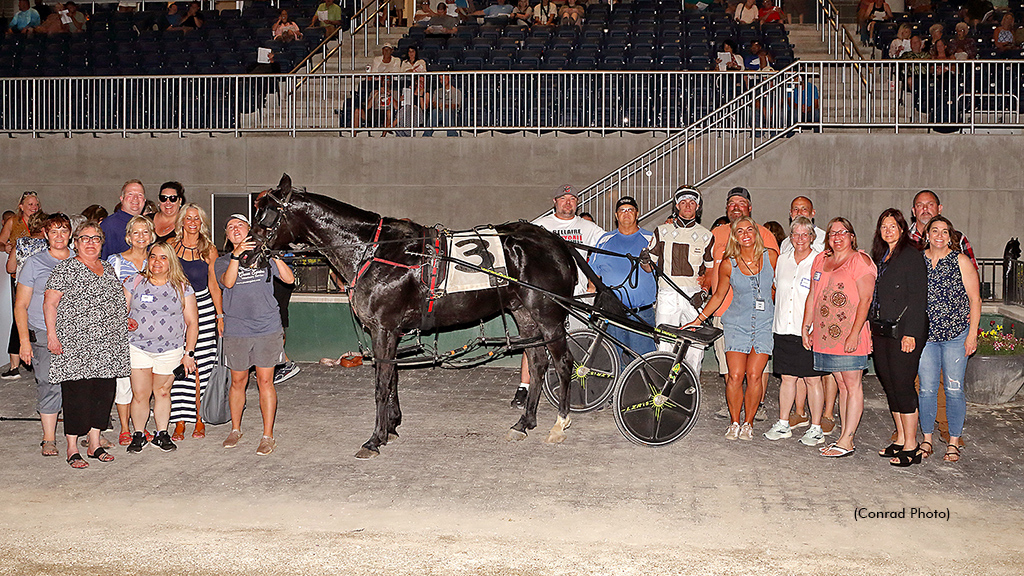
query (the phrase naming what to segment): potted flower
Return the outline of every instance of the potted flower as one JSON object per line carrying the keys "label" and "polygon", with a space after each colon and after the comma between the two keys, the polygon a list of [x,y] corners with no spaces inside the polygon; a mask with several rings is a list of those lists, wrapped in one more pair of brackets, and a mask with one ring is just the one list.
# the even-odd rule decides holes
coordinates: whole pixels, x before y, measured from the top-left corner
{"label": "potted flower", "polygon": [[977,353],[969,360],[966,373],[966,396],[968,401],[981,404],[1000,404],[1009,402],[1024,384],[1024,338],[1019,338],[1013,334],[1014,324],[1010,324],[1010,332],[1003,332],[1003,326],[991,321],[989,331],[979,330]]}

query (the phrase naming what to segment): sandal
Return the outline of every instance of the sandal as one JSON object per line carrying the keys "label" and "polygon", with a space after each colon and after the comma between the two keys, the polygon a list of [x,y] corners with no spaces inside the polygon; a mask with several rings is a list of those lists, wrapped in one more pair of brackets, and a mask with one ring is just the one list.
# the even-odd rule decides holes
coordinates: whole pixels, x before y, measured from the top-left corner
{"label": "sandal", "polygon": [[132,436],[130,432],[120,432],[118,440],[119,445],[123,446],[127,446],[131,442]]}
{"label": "sandal", "polygon": [[[919,450],[922,454],[923,458],[927,458],[934,453],[933,447],[931,442],[925,441],[920,443]],[[927,445],[927,448],[924,447]]]}
{"label": "sandal", "polygon": [[55,456],[59,455],[56,445],[56,441],[45,441],[45,440],[40,443],[42,456],[46,457]]}
{"label": "sandal", "polygon": [[83,469],[88,467],[90,465],[82,458],[81,454],[76,452],[68,457],[67,460],[68,464],[73,468],[78,469]]}
{"label": "sandal", "polygon": [[919,445],[912,450],[900,450],[890,462],[890,465],[897,467],[908,467],[914,464],[921,464],[922,454]]}
{"label": "sandal", "polygon": [[88,457],[92,459],[96,459],[102,462],[110,462],[114,460],[114,456],[110,454],[103,448],[99,447],[91,454],[87,454]]}
{"label": "sandal", "polygon": [[821,452],[821,456],[828,458],[839,458],[851,456],[855,452],[856,448],[845,449],[837,444],[833,444],[825,451]]}
{"label": "sandal", "polygon": [[191,435],[193,439],[201,439],[205,438],[205,425],[199,421],[196,425],[192,435]]}
{"label": "sandal", "polygon": [[172,441],[180,441],[184,439],[185,426],[183,422],[177,422],[173,433],[171,436]]}
{"label": "sandal", "polygon": [[949,444],[947,446],[947,450],[943,457],[944,462],[954,463],[959,461],[961,454],[960,449],[957,445]]}
{"label": "sandal", "polygon": [[877,454],[881,457],[887,457],[891,458],[896,457],[899,452],[901,452],[904,447],[903,445],[892,443],[884,449]]}

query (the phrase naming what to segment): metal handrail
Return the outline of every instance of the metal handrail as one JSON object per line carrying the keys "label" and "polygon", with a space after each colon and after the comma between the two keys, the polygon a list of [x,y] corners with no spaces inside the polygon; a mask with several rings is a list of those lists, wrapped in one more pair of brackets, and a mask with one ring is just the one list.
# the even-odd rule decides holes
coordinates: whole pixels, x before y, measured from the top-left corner
{"label": "metal handrail", "polygon": [[[356,33],[363,29],[372,22],[374,24],[375,38],[379,40],[379,13],[391,5],[387,2],[381,2],[381,0],[374,0],[374,3],[368,3],[359,13],[367,12],[371,7],[375,7],[372,13],[355,28],[352,31],[350,35],[352,49],[350,51],[351,65],[351,69],[355,70],[355,41]],[[368,32],[364,32],[363,39],[364,56],[368,55]],[[388,17],[387,22],[388,29],[390,32],[390,20]],[[339,60],[339,73],[340,71],[340,58]]]}
{"label": "metal handrail", "polygon": [[[327,43],[337,37],[339,41],[338,45],[340,48],[341,40],[341,29],[337,28],[332,34],[326,36],[322,42],[315,47],[311,52],[296,64],[288,73],[290,75],[297,74],[300,68],[307,67],[310,60],[320,51],[326,47]],[[321,63],[312,69],[307,69],[307,73],[313,73],[322,65],[326,62],[329,55],[325,55]]]}
{"label": "metal handrail", "polygon": [[[290,75],[297,74],[301,68],[306,67],[306,74],[315,74],[323,67],[325,68],[328,60],[341,50],[343,30],[339,28],[329,35],[289,71]],[[375,8],[370,17],[365,19],[357,26],[349,30],[353,43],[353,69],[354,67],[354,43],[356,34],[372,22],[378,27],[376,15],[383,9],[387,8],[389,4],[376,0],[367,4],[350,18],[350,22],[355,22],[371,8]],[[333,48],[323,53],[322,61],[310,68],[309,63],[318,53],[325,50],[328,43],[337,37],[339,43]],[[339,57],[339,72],[341,71]]]}

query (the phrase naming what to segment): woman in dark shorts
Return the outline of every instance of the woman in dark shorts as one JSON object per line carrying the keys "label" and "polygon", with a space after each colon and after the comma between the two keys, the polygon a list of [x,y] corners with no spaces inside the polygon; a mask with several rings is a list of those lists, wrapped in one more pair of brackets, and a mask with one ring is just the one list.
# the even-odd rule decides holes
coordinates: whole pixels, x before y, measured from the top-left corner
{"label": "woman in dark shorts", "polygon": [[779,256],[775,279],[776,285],[775,301],[773,365],[774,371],[782,377],[779,393],[780,413],[779,420],[764,435],[769,441],[792,437],[789,416],[795,400],[798,381],[802,380],[806,386],[810,412],[811,425],[799,441],[804,445],[813,446],[824,442],[824,434],[821,428],[821,418],[824,399],[821,377],[828,373],[814,370],[813,352],[803,347],[800,328],[811,281],[811,266],[818,252],[811,248],[816,236],[813,223],[807,217],[799,216],[791,224],[790,239],[794,250]]}

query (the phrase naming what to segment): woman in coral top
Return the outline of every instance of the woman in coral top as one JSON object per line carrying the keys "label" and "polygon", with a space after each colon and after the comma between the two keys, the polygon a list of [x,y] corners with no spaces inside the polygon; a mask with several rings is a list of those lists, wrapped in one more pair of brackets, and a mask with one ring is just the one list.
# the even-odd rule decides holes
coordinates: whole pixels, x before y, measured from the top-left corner
{"label": "woman in coral top", "polygon": [[822,450],[822,457],[841,457],[850,455],[855,451],[854,436],[863,412],[862,373],[867,368],[871,345],[870,333],[866,320],[870,309],[877,272],[875,265],[869,256],[858,249],[854,229],[847,219],[839,217],[831,220],[827,228],[826,250],[815,258],[811,272],[812,285],[806,304],[802,329],[803,345],[814,352],[814,369],[832,373],[838,384],[842,433],[839,439]]}

